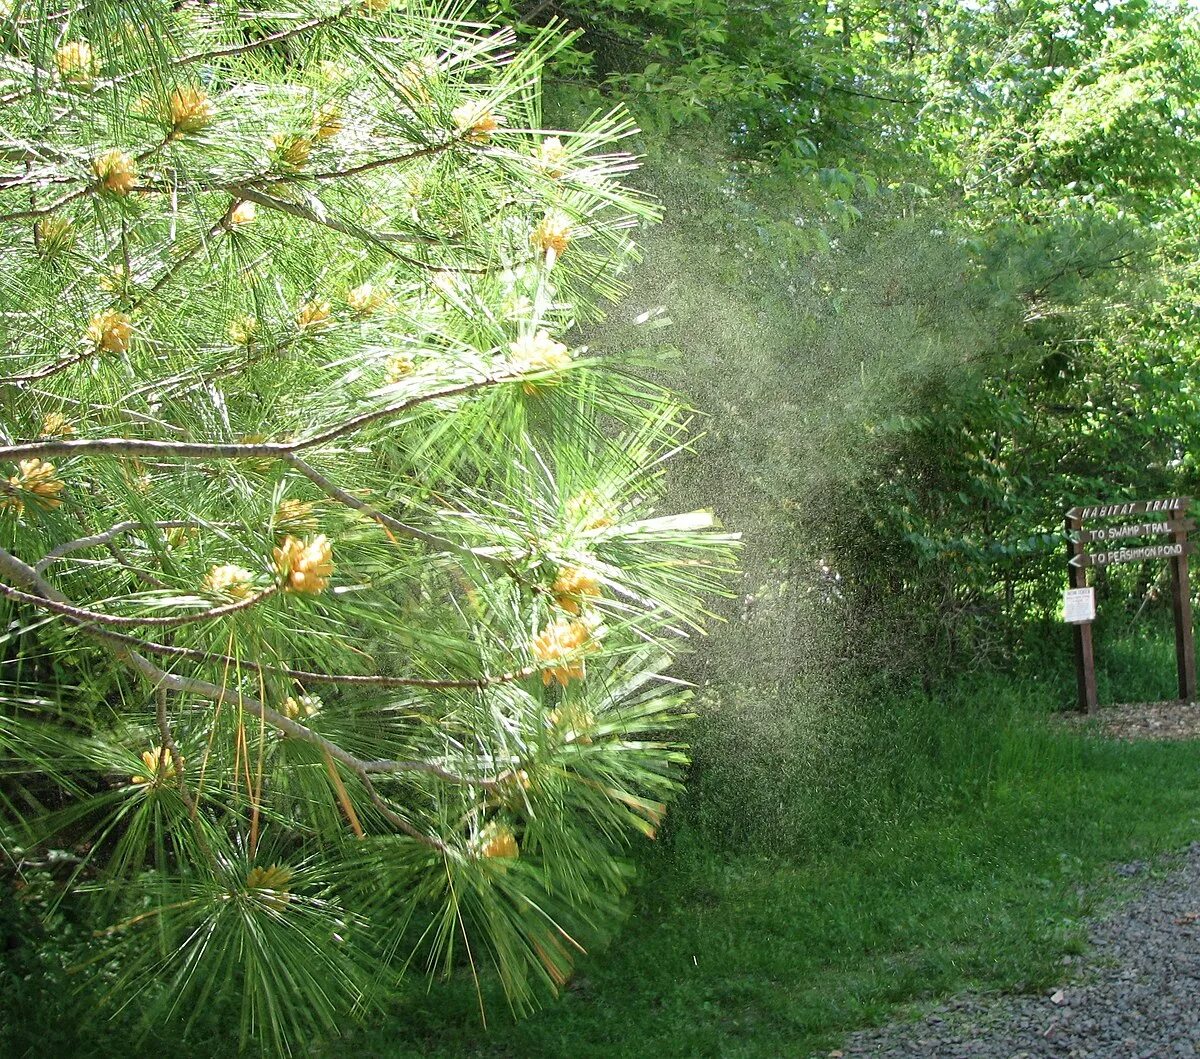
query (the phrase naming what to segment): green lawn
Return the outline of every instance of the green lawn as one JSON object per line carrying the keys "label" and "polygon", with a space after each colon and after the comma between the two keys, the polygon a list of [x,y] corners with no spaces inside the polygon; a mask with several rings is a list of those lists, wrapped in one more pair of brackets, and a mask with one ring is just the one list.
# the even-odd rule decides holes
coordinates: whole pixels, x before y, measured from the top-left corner
{"label": "green lawn", "polygon": [[[802,748],[796,732],[779,732],[780,742],[796,739],[808,774],[781,776],[776,790],[752,762],[734,762],[714,777],[702,775],[676,817],[676,830],[645,862],[630,918],[583,963],[564,998],[516,1024],[493,995],[489,1029],[481,1028],[475,993],[467,981],[422,988],[387,1019],[336,1048],[367,1056],[791,1056],[833,1047],[843,1031],[894,1016],[904,1006],[973,986],[1004,989],[1046,986],[1057,979],[1062,955],[1081,946],[1080,918],[1112,885],[1102,867],[1200,838],[1200,744],[1114,745],[1055,729],[1047,718],[1070,690],[1070,671],[1057,663],[1032,675],[979,677],[936,696],[893,695],[829,707],[842,727]],[[1162,639],[1124,637],[1105,646],[1103,690],[1127,700],[1168,694],[1172,681],[1170,644]],[[1097,882],[1084,898],[1078,885]]]}

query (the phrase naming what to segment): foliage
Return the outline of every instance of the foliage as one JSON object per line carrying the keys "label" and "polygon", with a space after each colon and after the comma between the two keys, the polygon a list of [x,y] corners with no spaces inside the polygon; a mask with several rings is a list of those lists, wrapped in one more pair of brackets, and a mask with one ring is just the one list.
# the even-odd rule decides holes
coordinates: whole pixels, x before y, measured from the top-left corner
{"label": "foliage", "polygon": [[687,695],[666,673],[678,634],[698,632],[732,550],[707,513],[664,515],[656,507],[664,463],[686,444],[687,415],[631,358],[590,356],[569,332],[622,292],[635,228],[656,210],[621,181],[634,164],[619,148],[631,125],[619,111],[596,114],[572,134],[540,132],[539,71],[563,39],[543,31],[517,49],[511,32],[465,20],[465,10],[374,1],[257,6],[87,3],[69,8],[36,0],[10,5],[3,24],[2,312],[0,578],[4,623],[3,840],[10,886],[57,850],[72,867],[37,889],[52,929],[60,906],[91,927],[67,945],[89,995],[172,1033],[236,1025],[241,1041],[284,1052],[386,1001],[410,964],[495,978],[517,1011],[567,980],[579,932],[610,920],[629,873],[622,856],[633,834],[653,835],[686,758],[673,732]]}
{"label": "foliage", "polygon": [[[872,194],[882,178],[910,160],[908,135],[921,104],[911,72],[903,63],[926,34],[921,5],[906,1],[869,7],[813,0],[774,0],[750,5],[722,0],[603,0],[546,4],[537,0],[480,0],[477,8],[531,33],[552,17],[582,31],[577,44],[554,59],[550,99],[567,113],[618,93],[646,133],[641,142],[649,158],[666,168],[677,165],[676,146],[687,142],[725,192],[725,210],[752,204],[763,231],[750,234],[752,247],[761,250],[765,232],[771,232],[771,252],[813,252],[858,216],[858,198]],[[714,227],[727,224],[724,209],[706,217]]]}
{"label": "foliage", "polygon": [[[959,12],[942,25],[944,47],[924,58],[925,76],[941,90],[921,122],[930,157],[963,201],[950,226],[966,239],[974,269],[975,302],[988,305],[991,338],[970,357],[976,384],[933,390],[909,419],[892,425],[887,479],[877,483],[885,536],[905,544],[929,605],[993,627],[974,641],[986,653],[997,629],[1013,630],[1023,617],[1052,618],[1062,580],[1061,516],[1075,502],[1195,492],[1194,303],[1195,204],[1189,188],[1200,122],[1200,84],[1195,75],[1200,28],[1192,11],[1163,3],[1046,4],[1033,1]],[[1157,571],[1147,567],[1118,574],[1122,594],[1159,595]]]}
{"label": "foliage", "polygon": [[[415,996],[405,1007],[406,1030],[398,1040],[394,1026],[363,1032],[354,1043],[380,1059],[422,1056],[610,1055],[636,1057],[647,1053],[754,1056],[828,1054],[844,1033],[962,990],[1052,989],[1062,984],[1062,956],[1080,953],[1086,942],[1084,917],[1118,892],[1108,866],[1175,848],[1196,834],[1197,744],[1112,743],[1060,730],[1051,723],[1070,664],[1064,629],[1036,664],[1019,671],[962,679],[930,696],[897,688],[850,686],[841,700],[806,685],[792,688],[792,727],[777,758],[762,760],[762,788],[747,798],[745,773],[737,768],[689,789],[689,806],[672,846],[648,867],[629,926],[616,943],[581,966],[581,979],[563,1001],[522,1024],[482,1033],[469,1017],[471,998],[461,991],[441,996],[435,1008]],[[1163,694],[1171,684],[1172,644],[1164,628],[1151,636],[1106,644],[1102,679],[1125,701]],[[755,703],[745,702],[742,716],[754,717]],[[787,763],[784,781],[770,770]]]}
{"label": "foliage", "polygon": [[[793,234],[813,229],[813,205],[803,188],[775,185],[761,195],[732,138],[696,149],[679,133],[649,171],[671,210],[661,259],[691,262],[663,294],[692,371],[684,382],[716,419],[697,477],[709,493],[735,479],[740,520],[763,544],[748,569],[752,594],[786,584],[793,609],[838,633],[844,619],[836,607],[815,615],[801,606],[818,570],[835,570],[850,613],[871,615],[872,633],[858,632],[839,650],[910,673],[979,663],[1020,649],[1022,622],[1053,620],[1063,580],[1061,514],[1072,503],[1195,492],[1195,199],[1188,175],[1196,170],[1200,92],[1195,59],[1200,33],[1194,11],[1167,3],[1026,3],[886,5],[843,55],[849,84],[864,91],[903,86],[922,104],[910,120],[873,124],[909,111],[880,101],[844,157],[832,139],[821,141],[814,163],[880,173],[886,186],[874,196],[851,192],[851,229],[827,228],[823,254]],[[1100,585],[1153,607],[1161,592],[1158,566],[1119,571]],[[728,323],[707,303],[719,293]]]}

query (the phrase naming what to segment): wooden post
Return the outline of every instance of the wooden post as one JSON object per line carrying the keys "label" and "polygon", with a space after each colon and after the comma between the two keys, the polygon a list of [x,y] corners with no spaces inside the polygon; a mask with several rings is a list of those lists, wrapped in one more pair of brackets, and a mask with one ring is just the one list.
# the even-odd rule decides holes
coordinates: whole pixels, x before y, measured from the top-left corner
{"label": "wooden post", "polygon": [[[1179,696],[1185,703],[1196,700],[1196,665],[1187,548],[1181,548],[1181,554],[1170,560],[1177,663]],[[1186,505],[1172,509],[1172,518],[1177,521],[1178,528],[1172,530],[1171,542],[1183,545],[1187,543]]]}
{"label": "wooden post", "polygon": [[[1072,624],[1078,693],[1078,709],[1090,713],[1098,707],[1091,622]],[[1074,538],[1074,532],[1082,527],[1082,519],[1068,515],[1065,522],[1069,565],[1069,584],[1071,588],[1084,588],[1088,582],[1085,567],[1070,564],[1070,560],[1083,552],[1083,548]]]}

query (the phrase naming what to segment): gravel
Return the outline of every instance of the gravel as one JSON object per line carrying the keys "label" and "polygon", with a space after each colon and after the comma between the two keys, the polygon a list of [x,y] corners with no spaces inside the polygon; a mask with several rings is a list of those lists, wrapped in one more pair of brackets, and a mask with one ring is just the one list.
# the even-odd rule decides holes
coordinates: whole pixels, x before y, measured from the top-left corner
{"label": "gravel", "polygon": [[1066,727],[1088,730],[1116,740],[1192,740],[1200,738],[1200,704],[1193,702],[1170,701],[1164,702],[1123,704],[1103,707],[1089,715],[1068,711],[1058,715],[1058,721]]}
{"label": "gravel", "polygon": [[[831,1056],[887,1058],[914,1057],[1005,1059],[1084,1059],[1200,1059],[1200,844],[1194,842],[1167,875],[1146,884],[1136,895],[1092,922],[1090,953],[1064,967],[1064,981],[1039,995],[1019,996],[970,995],[952,999],[917,1021],[856,1033]],[[1145,875],[1150,865],[1137,861],[1117,868],[1117,875],[1132,877]]]}

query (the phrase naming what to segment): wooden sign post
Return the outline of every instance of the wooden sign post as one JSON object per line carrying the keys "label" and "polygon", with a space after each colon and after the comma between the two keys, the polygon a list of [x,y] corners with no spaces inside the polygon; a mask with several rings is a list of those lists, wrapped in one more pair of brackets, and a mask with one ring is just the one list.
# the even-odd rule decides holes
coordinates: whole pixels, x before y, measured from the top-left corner
{"label": "wooden sign post", "polygon": [[[1073,623],[1073,635],[1078,694],[1078,708],[1086,712],[1092,712],[1098,706],[1092,634],[1092,622]],[[1083,522],[1068,512],[1066,523],[1066,533],[1068,552],[1068,574],[1070,587],[1075,590],[1087,586],[1087,570],[1075,561],[1083,552],[1082,546],[1076,539],[1074,531],[1081,528]]]}
{"label": "wooden sign post", "polygon": [[[1196,669],[1188,560],[1194,546],[1187,538],[1196,523],[1186,517],[1190,498],[1178,497],[1168,499],[1071,508],[1066,515],[1069,584],[1068,597],[1073,605],[1086,604],[1087,574],[1088,568],[1165,558],[1170,561],[1179,697],[1188,703],[1196,698]],[[1097,697],[1092,632],[1093,607],[1082,618],[1066,612],[1065,619],[1072,622],[1079,709],[1089,712],[1097,708]],[[1104,547],[1105,543],[1135,537],[1168,536],[1167,543],[1133,547],[1119,546]],[[1093,525],[1099,520],[1132,516],[1145,515],[1141,521],[1119,525]],[[1084,544],[1101,543],[1101,550],[1085,551]]]}
{"label": "wooden sign post", "polygon": [[1186,513],[1186,503],[1178,509],[1171,512],[1176,521],[1172,522],[1171,540],[1178,548],[1178,555],[1171,560],[1172,601],[1174,619],[1179,697],[1188,703],[1196,698],[1196,665],[1188,561],[1187,556],[1192,547],[1187,540],[1188,524],[1183,518]]}

